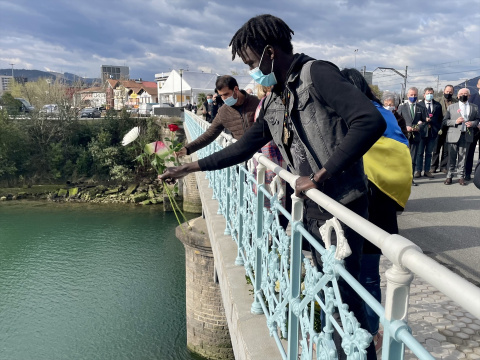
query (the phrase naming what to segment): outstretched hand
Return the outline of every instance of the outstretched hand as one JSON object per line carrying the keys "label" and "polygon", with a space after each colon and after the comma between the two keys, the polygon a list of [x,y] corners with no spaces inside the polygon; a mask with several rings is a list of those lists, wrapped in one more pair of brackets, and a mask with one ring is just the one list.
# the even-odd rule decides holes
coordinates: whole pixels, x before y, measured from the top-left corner
{"label": "outstretched hand", "polygon": [[184,147],[183,147],[177,152],[175,152],[175,156],[180,157],[186,156],[187,154],[187,149]]}
{"label": "outstretched hand", "polygon": [[166,182],[169,184],[173,184],[176,180],[185,176],[192,172],[199,171],[200,167],[198,166],[198,162],[188,163],[180,166],[174,167],[168,167],[163,174],[159,175],[158,179]]}

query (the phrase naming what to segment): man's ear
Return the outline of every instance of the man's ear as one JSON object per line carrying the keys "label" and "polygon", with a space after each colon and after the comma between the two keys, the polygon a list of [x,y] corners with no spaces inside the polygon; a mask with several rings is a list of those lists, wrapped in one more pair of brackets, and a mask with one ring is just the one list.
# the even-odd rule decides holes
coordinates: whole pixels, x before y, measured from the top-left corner
{"label": "man's ear", "polygon": [[273,60],[275,56],[275,50],[273,46],[267,45],[266,50],[265,50],[270,59]]}

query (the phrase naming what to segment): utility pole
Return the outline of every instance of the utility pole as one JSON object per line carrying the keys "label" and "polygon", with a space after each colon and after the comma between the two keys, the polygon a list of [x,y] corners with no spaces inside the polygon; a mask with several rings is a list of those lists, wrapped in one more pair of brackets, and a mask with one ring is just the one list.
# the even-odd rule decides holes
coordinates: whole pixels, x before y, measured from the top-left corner
{"label": "utility pole", "polygon": [[356,57],[358,50],[359,49],[355,49],[354,52],[354,58],[355,56],[354,65],[355,70],[356,68]]}
{"label": "utility pole", "polygon": [[10,64],[12,67],[12,82],[14,79],[14,71],[13,66],[16,64],[11,63]]}
{"label": "utility pole", "polygon": [[438,95],[439,89],[439,75],[437,75],[437,87],[436,91]]}
{"label": "utility pole", "polygon": [[180,107],[184,106],[183,105],[183,93],[182,89],[183,81],[183,69],[179,69],[180,77],[180,91],[181,89],[180,94],[181,92]]}
{"label": "utility pole", "polygon": [[398,74],[399,75],[404,78],[404,82],[403,86],[404,88],[404,92],[402,95],[402,101],[404,100],[406,93],[406,87],[408,70],[408,66],[406,66],[405,70],[405,74],[403,74],[395,69],[394,68],[384,67],[377,67],[373,72],[378,69],[385,70],[391,70]]}

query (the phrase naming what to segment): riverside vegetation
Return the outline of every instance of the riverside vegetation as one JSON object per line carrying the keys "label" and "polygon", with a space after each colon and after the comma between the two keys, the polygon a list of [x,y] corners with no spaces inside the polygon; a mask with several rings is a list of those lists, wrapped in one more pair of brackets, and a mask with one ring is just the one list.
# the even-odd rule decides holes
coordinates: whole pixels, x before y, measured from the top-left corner
{"label": "riverside vegetation", "polygon": [[[164,138],[164,134],[169,134],[168,124],[181,124],[180,118],[143,118],[133,117],[127,112],[108,111],[104,118],[91,120],[78,120],[76,113],[62,110],[55,118],[35,111],[27,117],[9,114],[5,108],[0,113],[0,200],[29,199],[43,199],[55,201],[63,201],[154,204],[163,202],[163,185],[155,180],[157,172],[147,163],[142,165],[133,160],[142,152],[142,147],[123,147],[121,143],[124,134],[133,127],[140,126],[145,141],[155,141]],[[179,136],[183,142],[183,135],[180,131]]]}

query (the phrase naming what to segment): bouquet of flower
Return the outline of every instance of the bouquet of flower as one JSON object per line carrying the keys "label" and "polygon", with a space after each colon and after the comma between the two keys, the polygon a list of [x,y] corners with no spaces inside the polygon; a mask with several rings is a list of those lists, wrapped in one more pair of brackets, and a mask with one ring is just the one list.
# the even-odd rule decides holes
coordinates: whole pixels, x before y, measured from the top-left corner
{"label": "bouquet of flower", "polygon": [[[161,141],[156,141],[145,145],[141,154],[134,159],[144,165],[147,160],[152,167],[159,174],[163,174],[167,166],[166,163],[171,161],[176,166],[180,165],[177,158],[174,153],[179,151],[182,147],[182,143],[177,140],[176,131],[180,128],[174,124],[169,124],[168,127],[170,131],[170,137],[165,137],[166,141],[171,142],[168,146]],[[175,200],[175,193],[178,193],[178,183],[174,184],[173,192],[165,182],[163,182],[165,192],[166,192],[175,215],[180,226],[181,224],[179,214],[184,222],[188,222],[176,201]],[[122,145],[125,146],[135,141],[140,135],[140,127],[133,127],[124,137],[122,141]]]}

